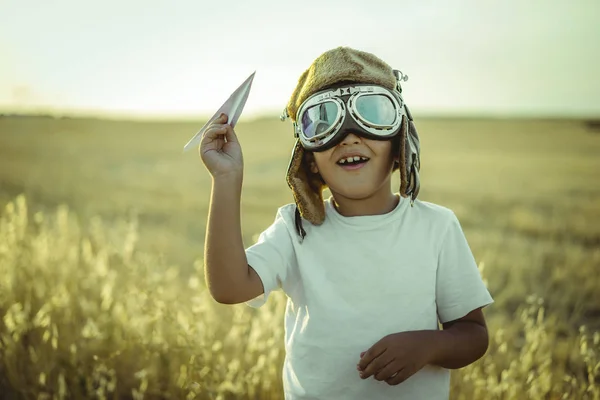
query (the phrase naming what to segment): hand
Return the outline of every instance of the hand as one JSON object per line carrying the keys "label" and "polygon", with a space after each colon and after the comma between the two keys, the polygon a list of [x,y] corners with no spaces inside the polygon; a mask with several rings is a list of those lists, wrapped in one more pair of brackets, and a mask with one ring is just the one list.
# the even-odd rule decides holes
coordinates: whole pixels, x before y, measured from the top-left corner
{"label": "hand", "polygon": [[221,116],[212,122],[204,134],[199,147],[199,152],[203,162],[213,177],[228,176],[241,176],[243,173],[243,158],[240,144],[234,131],[230,124],[226,124],[228,118],[226,114],[221,114]]}
{"label": "hand", "polygon": [[410,331],[391,334],[380,340],[365,352],[361,353],[361,358],[357,366],[362,380],[372,376],[379,381],[384,381],[390,385],[398,385],[423,368],[433,360],[435,349],[435,337],[436,331]]}

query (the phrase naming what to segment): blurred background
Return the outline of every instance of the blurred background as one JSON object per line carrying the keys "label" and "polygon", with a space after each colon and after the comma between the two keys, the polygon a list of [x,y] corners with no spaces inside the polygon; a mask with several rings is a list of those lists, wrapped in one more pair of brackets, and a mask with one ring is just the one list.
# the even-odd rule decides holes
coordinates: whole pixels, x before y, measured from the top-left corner
{"label": "blurred background", "polygon": [[182,153],[183,146],[251,72],[257,71],[250,95],[236,130],[244,150],[245,170],[242,215],[244,243],[249,246],[272,221],[278,207],[293,200],[284,177],[294,141],[290,122],[278,119],[301,74],[319,54],[340,45],[374,53],[410,78],[402,86],[422,141],[421,198],[455,210],[496,303],[486,311],[492,336],[487,358],[452,376],[453,399],[600,398],[600,78],[600,2],[593,0],[557,1],[305,1],[301,2],[113,1],[100,2],[0,0],[0,296],[0,392],[16,399],[28,390],[44,398],[86,398],[116,395],[137,398],[281,398],[282,326],[283,294],[258,313],[243,306],[226,307],[215,304],[204,289],[202,257],[211,181],[196,152]]}
{"label": "blurred background", "polygon": [[0,108],[6,113],[38,113],[151,118],[196,117],[211,114],[222,100],[253,71],[257,71],[252,97],[244,117],[271,115],[282,110],[299,76],[321,52],[339,46],[350,46],[374,53],[410,77],[405,94],[418,115],[595,117],[600,110],[600,82],[596,77],[598,62],[598,3],[594,0],[521,2],[510,0],[501,2],[451,1],[442,3],[427,1],[308,1],[289,3],[265,0],[225,3],[203,1],[153,2],[109,0],[91,3],[61,0],[44,3],[29,1],[3,1],[1,20],[2,69],[0,75]]}

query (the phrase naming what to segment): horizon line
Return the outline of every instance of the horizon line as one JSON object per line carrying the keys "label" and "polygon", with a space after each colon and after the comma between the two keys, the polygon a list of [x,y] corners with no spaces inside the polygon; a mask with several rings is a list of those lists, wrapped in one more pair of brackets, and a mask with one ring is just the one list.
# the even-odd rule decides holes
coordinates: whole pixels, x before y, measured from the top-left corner
{"label": "horizon line", "polygon": [[[4,110],[0,109],[0,117],[27,117],[61,119],[89,119],[118,121],[161,122],[187,122],[206,121],[211,118],[213,114],[155,114],[123,112],[75,111],[16,111]],[[420,111],[415,112],[411,110],[412,118],[437,119],[508,119],[579,120],[600,121],[600,112],[594,113],[565,113],[559,114],[550,112],[544,113],[537,113],[524,111],[520,112],[514,112],[452,111]],[[248,122],[269,119],[279,119],[279,113],[263,112],[255,112],[247,114],[244,119]]]}

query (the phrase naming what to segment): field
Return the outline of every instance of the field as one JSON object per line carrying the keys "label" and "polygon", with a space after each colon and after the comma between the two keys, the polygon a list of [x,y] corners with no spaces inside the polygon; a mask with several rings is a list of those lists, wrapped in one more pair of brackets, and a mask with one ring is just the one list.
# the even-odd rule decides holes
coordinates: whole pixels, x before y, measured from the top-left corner
{"label": "field", "polygon": [[[143,399],[280,399],[284,295],[274,296],[262,310],[216,304],[204,289],[202,256],[211,179],[196,152],[182,154],[182,147],[203,122],[134,122],[85,119],[5,117],[0,119],[0,391],[1,399],[126,398]],[[600,134],[578,120],[428,119],[416,120],[422,143],[421,198],[455,210],[496,303],[486,310],[491,336],[490,350],[482,360],[452,375],[452,399],[600,399]],[[243,120],[236,129],[244,151],[245,169],[242,214],[244,242],[249,246],[272,221],[278,206],[293,201],[284,179],[293,142],[290,125],[274,119]]]}

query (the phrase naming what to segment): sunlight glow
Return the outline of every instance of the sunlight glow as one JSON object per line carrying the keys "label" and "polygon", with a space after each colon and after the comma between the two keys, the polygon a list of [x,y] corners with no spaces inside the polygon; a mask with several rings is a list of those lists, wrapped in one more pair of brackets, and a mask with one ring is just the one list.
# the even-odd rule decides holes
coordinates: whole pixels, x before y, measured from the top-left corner
{"label": "sunlight glow", "polygon": [[374,53],[411,77],[405,85],[406,98],[414,110],[426,113],[584,115],[600,114],[600,81],[596,76],[600,53],[597,48],[600,26],[594,19],[600,9],[598,1],[582,0],[555,3],[550,8],[546,3],[509,1],[492,5],[471,0],[440,3],[383,1],[373,3],[308,0],[290,9],[273,0],[238,3],[224,11],[219,4],[187,1],[175,3],[109,0],[93,4],[64,0],[42,3],[24,0],[9,1],[0,14],[0,48],[3,60],[0,64],[0,111],[18,111],[111,113],[154,116],[165,115],[207,115],[214,111],[251,72],[257,73],[244,115],[278,114],[285,105],[300,75],[320,53],[331,48],[346,45]]}

